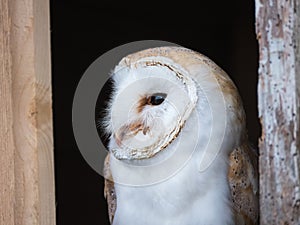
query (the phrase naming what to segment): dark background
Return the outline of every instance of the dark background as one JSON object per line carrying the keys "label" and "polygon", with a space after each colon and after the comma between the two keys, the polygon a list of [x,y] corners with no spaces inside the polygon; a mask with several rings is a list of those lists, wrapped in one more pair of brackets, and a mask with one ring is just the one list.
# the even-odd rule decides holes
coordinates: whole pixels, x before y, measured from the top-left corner
{"label": "dark background", "polygon": [[247,123],[250,139],[255,147],[260,133],[259,123],[257,117],[257,100],[256,93],[258,58],[257,42],[255,37],[254,0],[208,1],[198,1],[199,4],[181,3],[164,4],[164,1],[142,1],[130,4],[128,1],[86,0],[77,1],[73,0],[51,0],[51,7],[52,61],[53,84],[54,124],[55,156],[57,225],[103,225],[108,224],[107,208],[103,193],[103,178],[91,169],[81,156],[76,144],[72,130],[72,100],[77,85],[83,73],[96,58],[107,51],[122,44],[134,41],[152,39],[169,41],[200,52],[208,56],[229,74],[239,89],[247,116]]}

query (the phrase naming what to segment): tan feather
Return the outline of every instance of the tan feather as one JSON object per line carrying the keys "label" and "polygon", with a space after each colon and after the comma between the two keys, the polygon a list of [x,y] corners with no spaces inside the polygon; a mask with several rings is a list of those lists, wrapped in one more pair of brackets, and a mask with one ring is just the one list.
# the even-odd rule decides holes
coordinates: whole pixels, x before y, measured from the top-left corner
{"label": "tan feather", "polygon": [[257,224],[258,218],[258,199],[257,168],[257,158],[256,154],[253,149],[250,148],[248,144],[244,144],[237,148],[232,151],[229,158],[230,166],[228,176],[229,183],[232,197],[234,214],[235,214],[235,223],[239,225],[252,225]]}
{"label": "tan feather", "polygon": [[111,174],[110,167],[110,161],[109,163],[110,158],[110,154],[108,154],[105,160],[104,167],[105,186],[104,187],[104,195],[107,201],[108,207],[108,211],[110,223],[112,224],[116,209],[117,205],[116,197],[113,179]]}

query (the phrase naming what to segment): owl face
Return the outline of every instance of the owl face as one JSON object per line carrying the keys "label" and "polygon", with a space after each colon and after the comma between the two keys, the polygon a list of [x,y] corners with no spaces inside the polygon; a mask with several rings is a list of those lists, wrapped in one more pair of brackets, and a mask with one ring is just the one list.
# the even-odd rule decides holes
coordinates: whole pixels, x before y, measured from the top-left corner
{"label": "owl face", "polygon": [[166,148],[179,134],[186,120],[193,109],[197,101],[196,92],[196,88],[192,80],[188,79],[185,75],[186,71],[181,70],[167,60],[162,64],[162,59],[146,58],[128,66],[117,66],[113,72],[114,92],[111,101],[107,120],[109,125],[109,129],[111,133],[110,148],[116,158],[121,159],[144,159],[153,157],[158,153]]}

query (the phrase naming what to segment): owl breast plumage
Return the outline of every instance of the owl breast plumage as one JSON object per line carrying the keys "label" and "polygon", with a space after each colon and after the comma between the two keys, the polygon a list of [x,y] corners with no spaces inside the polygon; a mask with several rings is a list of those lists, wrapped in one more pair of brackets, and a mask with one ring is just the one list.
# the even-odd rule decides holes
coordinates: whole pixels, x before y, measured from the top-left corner
{"label": "owl breast plumage", "polygon": [[109,152],[104,165],[105,183],[105,197],[107,198],[110,222],[115,225],[209,225],[256,224],[258,215],[256,152],[249,146],[245,122],[245,115],[240,97],[235,86],[227,74],[208,58],[194,51],[181,47],[160,47],[145,50],[129,55],[122,59],[113,72],[114,88],[107,112],[107,116],[102,120],[103,128],[110,135]]}

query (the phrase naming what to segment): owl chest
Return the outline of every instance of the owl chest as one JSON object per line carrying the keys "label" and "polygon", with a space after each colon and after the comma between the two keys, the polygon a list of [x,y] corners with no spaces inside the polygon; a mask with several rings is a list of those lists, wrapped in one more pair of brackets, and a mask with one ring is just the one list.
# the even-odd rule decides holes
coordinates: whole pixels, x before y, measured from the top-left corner
{"label": "owl chest", "polygon": [[195,173],[181,171],[181,173],[176,175],[170,179],[158,184],[142,187],[116,186],[117,197],[117,208],[114,225],[121,225],[125,224],[138,225],[142,224],[149,225],[199,225],[203,224],[207,225],[230,224],[231,213],[227,204],[221,200],[227,196],[221,196],[224,190],[221,191],[219,187],[213,185],[214,182],[203,182],[202,178],[197,177]]}

